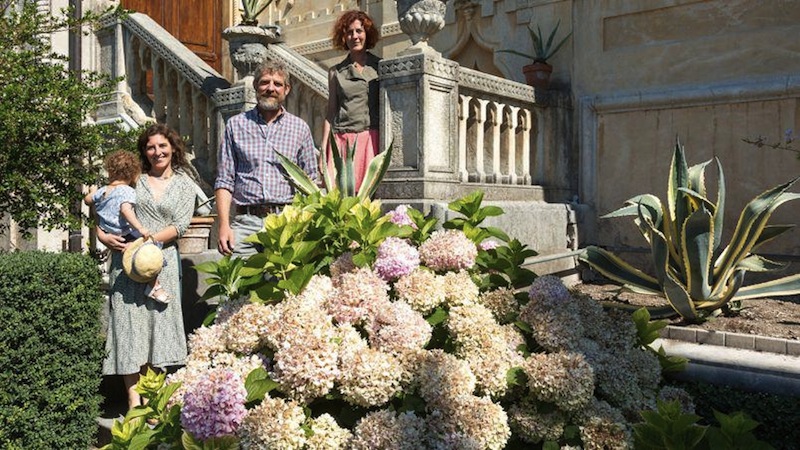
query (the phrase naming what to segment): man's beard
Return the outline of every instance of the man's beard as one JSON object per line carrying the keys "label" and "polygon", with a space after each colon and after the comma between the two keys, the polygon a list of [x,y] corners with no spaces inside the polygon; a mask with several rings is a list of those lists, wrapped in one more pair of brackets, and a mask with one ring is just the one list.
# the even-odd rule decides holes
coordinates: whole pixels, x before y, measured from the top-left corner
{"label": "man's beard", "polygon": [[276,98],[267,96],[260,96],[258,99],[258,106],[260,110],[267,111],[274,111],[280,109],[280,104]]}

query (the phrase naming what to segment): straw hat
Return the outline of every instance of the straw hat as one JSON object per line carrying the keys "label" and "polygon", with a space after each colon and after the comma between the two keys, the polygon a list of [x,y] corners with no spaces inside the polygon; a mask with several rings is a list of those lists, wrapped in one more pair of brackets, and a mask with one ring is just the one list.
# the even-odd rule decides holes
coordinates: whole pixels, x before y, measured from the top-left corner
{"label": "straw hat", "polygon": [[145,241],[144,238],[139,238],[128,246],[123,255],[123,268],[128,277],[137,282],[142,283],[146,283],[151,281],[156,278],[162,269],[163,265],[163,255],[161,249],[151,241]]}

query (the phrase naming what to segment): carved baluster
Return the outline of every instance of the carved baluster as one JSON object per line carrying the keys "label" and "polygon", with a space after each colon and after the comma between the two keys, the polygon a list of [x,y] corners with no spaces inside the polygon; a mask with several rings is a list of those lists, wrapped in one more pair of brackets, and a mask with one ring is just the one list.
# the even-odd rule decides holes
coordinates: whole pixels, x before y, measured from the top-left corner
{"label": "carved baluster", "polygon": [[531,134],[531,111],[523,108],[521,111],[521,140],[520,138],[522,168],[521,175],[521,183],[525,185],[531,184],[530,165],[530,154],[531,150],[530,146]]}
{"label": "carved baluster", "polygon": [[[192,121],[192,140],[194,147],[195,157],[203,163],[207,167],[208,152],[209,148],[207,139],[208,127],[207,123],[208,119],[206,113],[206,101],[205,97],[201,91],[195,90],[192,99],[192,109],[193,113],[191,117]],[[201,170],[201,175],[209,175]]]}
{"label": "carved baluster", "polygon": [[185,78],[181,78],[178,82],[178,116],[179,126],[178,131],[181,136],[189,136],[190,141],[189,142],[190,148],[194,148],[194,136],[190,134],[192,121],[192,117],[194,113],[191,102],[191,85]]}
{"label": "carved baluster", "polygon": [[535,127],[531,141],[532,142],[535,140],[534,148],[532,150],[531,160],[533,161],[532,174],[532,184],[540,185],[545,183],[545,163],[544,140],[544,133],[541,131],[544,130],[544,115],[534,111],[531,125]]}
{"label": "carved baluster", "polygon": [[166,90],[166,124],[175,129],[182,135],[181,131],[179,128],[179,104],[180,106],[178,79],[178,73],[174,68],[170,67],[165,70],[165,78],[164,87]]}
{"label": "carved baluster", "polygon": [[517,138],[518,114],[521,107],[518,107],[507,105],[508,113],[508,139],[506,140],[507,150],[507,166],[508,180],[509,184],[516,184],[518,178],[516,164]]}
{"label": "carved baluster", "polygon": [[153,113],[155,120],[162,123],[165,122],[167,111],[166,113],[165,65],[163,60],[151,52],[152,81],[153,87]]}
{"label": "carved baluster", "polygon": [[471,96],[460,95],[459,98],[458,135],[458,168],[460,175],[461,182],[467,182],[469,177],[467,166],[467,126]]}
{"label": "carved baluster", "polygon": [[500,164],[501,150],[501,138],[502,116],[505,105],[498,102],[491,102],[491,113],[490,117],[491,135],[491,172],[487,180],[497,184],[501,182]]}
{"label": "carved baluster", "polygon": [[126,79],[131,96],[135,99],[146,93],[146,88],[145,63],[143,47],[141,41],[137,38],[132,38],[131,45],[132,50],[130,54],[130,58],[127,60]]}
{"label": "carved baluster", "polygon": [[489,100],[477,99],[478,102],[476,114],[476,133],[475,150],[477,177],[476,181],[482,183],[486,181],[486,175],[484,157],[486,145],[485,144],[485,131],[487,116],[487,108]]}

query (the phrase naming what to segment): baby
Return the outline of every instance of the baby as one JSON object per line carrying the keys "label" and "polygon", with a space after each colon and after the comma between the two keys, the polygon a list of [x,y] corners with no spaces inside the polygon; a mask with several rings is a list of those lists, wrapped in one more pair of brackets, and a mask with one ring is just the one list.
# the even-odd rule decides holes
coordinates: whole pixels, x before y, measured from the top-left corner
{"label": "baby", "polygon": [[[136,155],[130,152],[122,150],[118,150],[108,154],[104,161],[104,166],[107,172],[109,181],[107,185],[99,188],[92,188],[84,199],[84,203],[90,206],[94,204],[98,219],[98,225],[103,231],[124,237],[126,242],[131,242],[140,237],[150,238],[151,234],[137,219],[134,209],[136,202],[135,183],[142,171],[141,163]],[[170,295],[161,285],[157,278],[147,284],[145,293],[149,297],[159,302],[166,303],[170,301]]]}

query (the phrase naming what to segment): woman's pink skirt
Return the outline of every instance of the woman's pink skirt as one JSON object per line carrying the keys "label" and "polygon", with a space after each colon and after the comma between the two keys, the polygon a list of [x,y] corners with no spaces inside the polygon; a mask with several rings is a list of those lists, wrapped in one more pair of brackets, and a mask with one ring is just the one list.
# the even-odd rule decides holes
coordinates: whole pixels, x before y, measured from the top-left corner
{"label": "woman's pink skirt", "polygon": [[[359,132],[334,133],[337,146],[342,157],[345,157],[348,148],[355,142],[356,146],[354,154],[354,172],[356,183],[356,192],[363,181],[367,169],[370,163],[377,153],[379,141],[379,133],[377,129],[371,129]],[[327,146],[326,155],[328,161],[329,167],[333,167],[332,155],[330,152],[330,146]]]}

